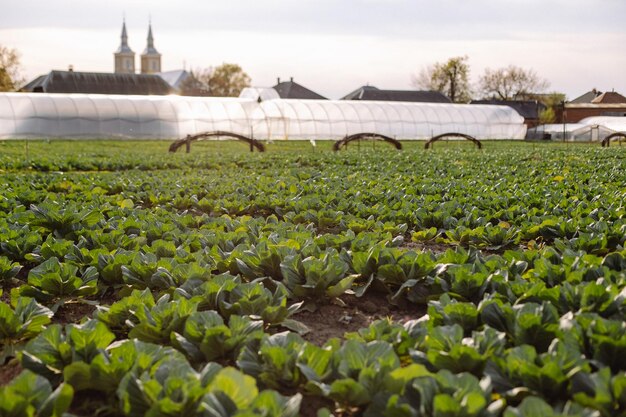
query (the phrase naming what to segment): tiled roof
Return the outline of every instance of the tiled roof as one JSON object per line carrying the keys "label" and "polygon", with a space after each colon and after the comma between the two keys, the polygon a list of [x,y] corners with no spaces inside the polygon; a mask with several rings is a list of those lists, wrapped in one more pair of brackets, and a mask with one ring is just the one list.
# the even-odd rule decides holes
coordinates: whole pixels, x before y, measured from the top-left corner
{"label": "tiled roof", "polygon": [[591,103],[598,104],[621,104],[626,103],[626,97],[618,93],[614,92],[606,92],[599,95],[592,100]]}

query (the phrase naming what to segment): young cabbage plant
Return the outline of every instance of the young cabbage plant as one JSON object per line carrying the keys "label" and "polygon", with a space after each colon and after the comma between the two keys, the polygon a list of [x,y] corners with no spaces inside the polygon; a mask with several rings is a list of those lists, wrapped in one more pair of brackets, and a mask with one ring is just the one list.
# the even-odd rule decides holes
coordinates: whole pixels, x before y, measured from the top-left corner
{"label": "young cabbage plant", "polygon": [[231,315],[227,326],[219,314],[214,311],[203,311],[191,314],[186,321],[182,333],[173,332],[172,337],[172,345],[182,352],[193,363],[198,363],[214,361],[221,359],[236,359],[240,352],[244,347],[261,339],[264,334],[262,321],[251,319],[245,316]]}
{"label": "young cabbage plant", "polygon": [[43,331],[45,326],[50,322],[54,313],[49,309],[39,304],[33,299],[23,297],[19,297],[16,304],[15,309],[4,303],[0,302],[0,365],[4,364],[8,358],[15,356],[21,349],[24,343]]}
{"label": "young cabbage plant", "polygon": [[64,368],[74,362],[79,361],[89,363],[116,338],[105,325],[95,320],[91,320],[79,325],[70,324],[63,327],[58,324],[51,325],[28,343],[22,352],[21,359],[22,367],[45,377],[52,382],[60,382]]}
{"label": "young cabbage plant", "polygon": [[266,325],[280,325],[303,334],[309,331],[305,325],[290,318],[289,317],[299,310],[304,302],[294,303],[288,307],[288,292],[283,284],[279,282],[275,283],[276,288],[273,293],[260,282],[252,282],[250,283],[242,283],[234,286],[230,292],[224,295],[223,299],[219,303],[219,311],[224,317],[228,317],[233,314],[255,317],[260,317]]}
{"label": "young cabbage plant", "polygon": [[78,275],[78,267],[67,263],[61,263],[58,258],[54,257],[45,261],[36,267],[30,270],[28,277],[28,284],[19,288],[19,295],[34,298],[39,302],[48,304],[52,304],[51,310],[55,311],[61,306],[68,302],[88,302],[84,297],[95,295],[98,291],[97,284],[98,274],[95,267],[88,267],[82,274]]}
{"label": "young cabbage plant", "polygon": [[120,339],[127,337],[129,332],[134,325],[138,324],[139,320],[135,313],[144,308],[152,309],[155,305],[155,301],[153,296],[149,289],[142,290],[144,291],[133,290],[131,294],[125,297],[109,306],[101,305],[96,306],[96,310],[93,315],[95,319],[103,323]]}
{"label": "young cabbage plant", "polygon": [[326,297],[333,298],[338,297],[350,289],[354,280],[358,276],[354,275],[345,276],[348,269],[348,265],[340,259],[335,250],[328,250],[322,258],[310,257],[302,259],[299,255],[289,256],[281,263],[281,267],[284,278],[283,282],[287,288],[296,298],[303,299],[313,305]]}
{"label": "young cabbage plant", "polygon": [[144,305],[133,312],[135,320],[128,320],[131,328],[128,334],[129,338],[136,338],[145,342],[157,343],[169,345],[173,332],[182,333],[184,328],[186,320],[196,311],[197,305],[184,298],[180,298],[173,300],[167,293],[157,300],[154,306],[150,307]]}
{"label": "young cabbage plant", "polygon": [[80,360],[74,361],[63,369],[63,380],[72,386],[76,392],[92,390],[103,394],[110,400],[106,409],[117,410],[113,406],[115,399],[115,393],[123,378],[130,373],[136,374],[144,372],[158,365],[163,361],[175,359],[184,362],[184,358],[179,352],[172,348],[139,341],[126,339],[121,341],[112,343],[104,349],[100,349],[90,362]]}
{"label": "young cabbage plant", "polygon": [[22,267],[18,262],[13,262],[8,258],[4,256],[0,256],[0,288],[7,288],[11,285],[21,282],[16,278]]}
{"label": "young cabbage plant", "polygon": [[61,383],[53,392],[53,387],[47,379],[27,370],[21,373],[12,381],[7,385],[0,388],[0,416],[7,417],[60,417],[68,410],[72,402],[74,394],[73,388],[69,384]]}
{"label": "young cabbage plant", "polygon": [[273,244],[265,240],[254,245],[249,249],[243,252],[240,258],[236,258],[237,267],[244,278],[251,280],[263,277],[269,277],[275,280],[282,281],[283,277],[281,268],[281,264],[287,256],[292,256],[296,254],[295,248],[285,245]]}
{"label": "young cabbage plant", "polygon": [[71,206],[66,207],[62,207],[58,204],[48,203],[43,203],[38,206],[31,204],[29,209],[33,215],[32,225],[41,227],[48,231],[52,232],[56,237],[72,239],[77,231],[83,228],[88,228],[97,224],[100,220],[102,216],[98,210],[79,209]]}
{"label": "young cabbage plant", "polygon": [[0,254],[6,256],[10,259],[17,262],[23,263],[26,261],[29,254],[36,252],[42,243],[42,238],[40,234],[30,229],[29,226],[24,226],[20,228],[16,228],[4,229],[0,231],[3,238],[0,244]]}

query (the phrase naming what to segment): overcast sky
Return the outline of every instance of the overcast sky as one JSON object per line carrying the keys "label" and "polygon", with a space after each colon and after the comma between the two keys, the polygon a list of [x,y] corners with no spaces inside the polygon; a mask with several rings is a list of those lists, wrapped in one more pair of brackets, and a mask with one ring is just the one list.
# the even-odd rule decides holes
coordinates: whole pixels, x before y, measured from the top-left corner
{"label": "overcast sky", "polygon": [[485,68],[498,68],[512,64],[532,69],[550,82],[550,90],[565,92],[570,100],[594,87],[604,91],[614,89],[626,95],[626,0],[274,0],[169,1],[155,0],[128,1],[114,0],[0,0],[0,44],[20,50],[24,76],[29,79],[54,69],[67,69],[70,64],[78,71],[113,72],[113,53],[119,45],[123,15],[126,19],[130,46],[138,56],[146,46],[148,22],[151,15],[156,48],[162,55],[162,70],[216,66],[224,62],[239,63],[250,76],[254,86],[272,86],[279,77],[296,81],[329,98],[338,98],[365,84],[387,89],[410,89],[411,76],[427,65],[455,56],[468,55],[472,80],[476,81]]}

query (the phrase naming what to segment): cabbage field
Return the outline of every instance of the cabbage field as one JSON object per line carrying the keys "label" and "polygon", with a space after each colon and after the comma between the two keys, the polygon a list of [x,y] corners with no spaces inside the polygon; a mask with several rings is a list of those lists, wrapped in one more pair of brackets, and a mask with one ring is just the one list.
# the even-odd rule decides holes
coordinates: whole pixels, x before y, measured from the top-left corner
{"label": "cabbage field", "polygon": [[0,142],[0,417],[125,416],[273,417],[318,416],[460,417],[626,416],[626,148],[581,144],[487,142],[481,151],[461,142],[437,143],[431,151],[411,142],[401,152],[381,143],[351,144],[347,150],[332,152],[328,143],[273,143],[265,153],[251,153],[239,142],[195,142],[190,153],[169,154],[165,142],[83,141]]}

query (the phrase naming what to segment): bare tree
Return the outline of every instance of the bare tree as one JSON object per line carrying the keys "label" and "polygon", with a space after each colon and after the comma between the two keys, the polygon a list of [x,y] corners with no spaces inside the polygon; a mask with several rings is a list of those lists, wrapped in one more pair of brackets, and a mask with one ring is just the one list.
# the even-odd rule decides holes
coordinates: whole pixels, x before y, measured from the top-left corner
{"label": "bare tree", "polygon": [[450,98],[451,102],[468,102],[471,98],[471,91],[468,78],[470,69],[469,68],[467,55],[462,57],[454,57],[443,63],[439,63],[423,68],[417,76],[413,76],[412,81],[412,85],[418,88],[441,92]]}
{"label": "bare tree", "polygon": [[526,69],[512,65],[505,68],[495,69],[486,69],[484,74],[480,77],[479,84],[480,91],[485,98],[493,97],[502,100],[524,100],[535,99],[537,95],[545,91],[549,85],[547,81],[541,78],[531,69]]}
{"label": "bare tree", "polygon": [[21,75],[21,68],[19,54],[17,50],[0,45],[0,91],[17,91],[25,81]]}

